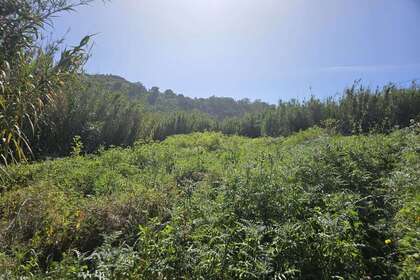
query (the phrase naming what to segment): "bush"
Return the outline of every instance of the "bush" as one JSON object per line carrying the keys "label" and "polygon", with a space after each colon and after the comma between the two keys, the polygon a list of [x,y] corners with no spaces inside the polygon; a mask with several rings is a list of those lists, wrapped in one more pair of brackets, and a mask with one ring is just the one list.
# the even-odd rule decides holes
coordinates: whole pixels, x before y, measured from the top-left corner
{"label": "bush", "polygon": [[250,139],[213,133],[202,133],[171,137],[160,143],[139,143],[131,149],[116,148],[103,151],[94,156],[78,156],[39,163],[10,166],[0,202],[0,261],[2,273],[11,277],[29,276],[41,279],[73,278],[134,279],[414,279],[418,273],[419,239],[419,177],[418,131],[413,127],[387,135],[345,136],[330,134],[318,128],[302,132],[286,138],[264,138]]}

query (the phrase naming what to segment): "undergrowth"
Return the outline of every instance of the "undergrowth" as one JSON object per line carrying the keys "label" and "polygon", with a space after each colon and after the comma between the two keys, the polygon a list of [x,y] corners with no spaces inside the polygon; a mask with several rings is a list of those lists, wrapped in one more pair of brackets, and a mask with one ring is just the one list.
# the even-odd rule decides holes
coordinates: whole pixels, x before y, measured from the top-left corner
{"label": "undergrowth", "polygon": [[72,157],[38,163],[13,165],[6,170],[8,175],[2,174],[0,185],[0,279],[284,279],[416,279],[420,272],[419,257],[420,243],[420,191],[419,128],[414,126],[388,135],[340,136],[315,128],[284,138],[263,138],[251,139],[214,133],[199,133],[171,137],[160,143],[139,143],[131,149],[114,148],[102,151],[96,155],[83,156],[76,152]]}

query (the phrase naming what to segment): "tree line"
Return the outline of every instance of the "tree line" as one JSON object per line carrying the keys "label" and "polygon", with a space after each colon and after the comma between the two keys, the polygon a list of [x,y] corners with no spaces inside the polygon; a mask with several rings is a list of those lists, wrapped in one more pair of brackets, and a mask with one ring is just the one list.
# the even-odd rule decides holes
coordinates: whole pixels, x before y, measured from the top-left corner
{"label": "tree line", "polygon": [[[41,156],[64,156],[70,152],[73,140],[76,135],[81,137],[85,152],[93,152],[101,147],[118,146],[132,146],[137,140],[146,141],[163,140],[170,135],[209,131],[216,131],[231,135],[240,135],[250,137],[268,136],[272,137],[287,136],[296,132],[315,126],[323,127],[331,131],[345,135],[371,133],[388,133],[396,128],[409,126],[411,120],[420,121],[420,89],[414,82],[410,87],[404,88],[388,85],[381,89],[372,90],[356,84],[345,90],[341,97],[320,99],[313,96],[307,100],[301,101],[295,99],[288,101],[281,101],[275,106],[257,102],[235,101],[237,111],[224,111],[218,115],[215,111],[209,113],[212,103],[233,102],[229,99],[213,97],[206,99],[193,99],[172,94],[168,97],[168,92],[161,92],[155,88],[149,90],[144,89],[142,93],[130,94],[120,88],[110,87],[103,80],[93,79],[88,76],[80,77],[77,87],[70,89],[44,114],[46,120],[36,136],[32,139],[36,152]],[[159,100],[161,107],[154,107],[149,102],[152,94],[157,94],[155,101]],[[173,101],[177,99],[192,101],[199,105],[185,106],[185,102]],[[240,104],[253,108],[247,111]]]}

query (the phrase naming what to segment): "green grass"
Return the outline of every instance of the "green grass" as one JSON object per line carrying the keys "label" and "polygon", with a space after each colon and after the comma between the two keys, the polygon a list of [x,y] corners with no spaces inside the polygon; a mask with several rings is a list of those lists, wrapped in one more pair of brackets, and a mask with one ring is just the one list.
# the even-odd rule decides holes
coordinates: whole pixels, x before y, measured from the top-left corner
{"label": "green grass", "polygon": [[345,136],[331,135],[320,129],[312,129],[284,138],[263,138],[251,139],[214,133],[199,133],[171,137],[160,143],[140,143],[129,149],[116,148],[101,152],[97,155],[77,156],[51,161],[10,166],[0,182],[0,274],[5,278],[58,279],[108,279],[415,279],[420,272],[420,206],[420,161],[418,128],[395,131],[389,135]]}

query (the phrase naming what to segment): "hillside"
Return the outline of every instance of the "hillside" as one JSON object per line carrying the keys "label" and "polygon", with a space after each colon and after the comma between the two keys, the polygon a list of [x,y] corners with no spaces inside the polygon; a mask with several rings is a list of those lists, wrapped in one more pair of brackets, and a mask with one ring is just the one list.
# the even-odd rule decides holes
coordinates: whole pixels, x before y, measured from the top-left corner
{"label": "hillside", "polygon": [[202,112],[220,120],[230,117],[241,117],[247,113],[254,114],[260,113],[274,106],[259,100],[252,102],[248,99],[236,100],[232,98],[214,96],[207,98],[193,98],[187,97],[181,94],[177,94],[169,89],[162,92],[158,87],[154,87],[147,89],[141,82],[132,83],[119,76],[111,75],[88,75],[88,80],[98,84],[104,89],[113,92],[121,93],[128,96],[130,99],[139,101],[145,104],[146,110],[154,112],[163,112],[192,111],[196,110]]}
{"label": "hillside", "polygon": [[140,144],[128,149],[114,148],[92,156],[79,156],[77,145],[71,158],[11,166],[7,170],[9,177],[2,176],[0,204],[0,274],[9,279],[28,276],[32,279],[73,279],[101,275],[102,279],[411,279],[418,275],[419,205],[420,186],[419,127],[414,126],[388,135],[353,136],[349,137],[330,134],[323,130],[313,129],[285,138],[262,138],[254,139],[210,133],[203,133],[171,137],[160,143]]}

